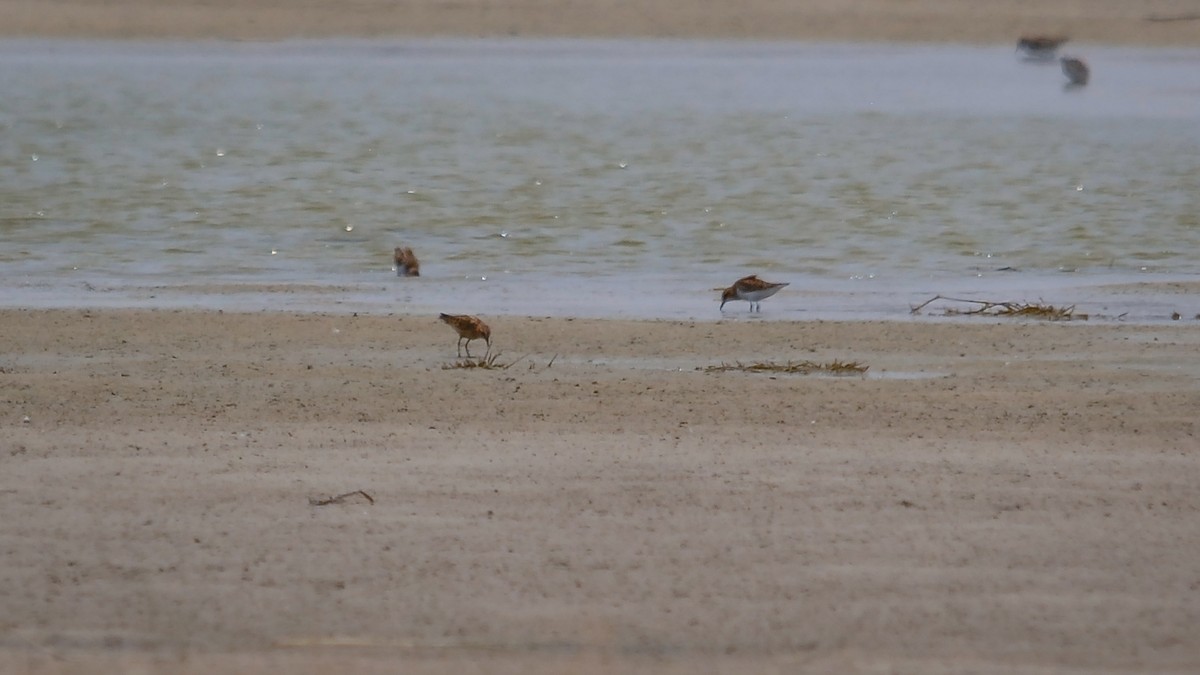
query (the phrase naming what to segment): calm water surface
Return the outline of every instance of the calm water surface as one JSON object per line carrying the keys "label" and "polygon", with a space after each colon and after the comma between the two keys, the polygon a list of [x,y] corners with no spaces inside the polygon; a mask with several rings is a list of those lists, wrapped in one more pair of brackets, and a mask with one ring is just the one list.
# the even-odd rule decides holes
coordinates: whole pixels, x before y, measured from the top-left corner
{"label": "calm water surface", "polygon": [[[1094,71],[1088,88],[1067,91],[1058,65],[1023,62],[1007,47],[818,45],[699,42],[553,41],[318,42],[202,44],[0,41],[0,304],[7,306],[170,306],[717,319],[715,288],[749,272],[793,285],[764,304],[764,318],[898,318],[932,294],[1073,304],[1094,313],[1154,319],[1168,306],[1200,313],[1196,298],[1125,296],[1108,285],[1142,281],[1200,281],[1200,50],[1126,49],[1077,46]],[[417,249],[424,277],[396,279],[389,252],[401,242]]]}

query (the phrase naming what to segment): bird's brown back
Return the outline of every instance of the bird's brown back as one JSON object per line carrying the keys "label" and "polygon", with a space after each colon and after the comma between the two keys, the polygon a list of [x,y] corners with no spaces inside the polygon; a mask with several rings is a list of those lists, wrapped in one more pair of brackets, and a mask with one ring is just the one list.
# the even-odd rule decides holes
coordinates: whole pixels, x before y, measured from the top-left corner
{"label": "bird's brown back", "polygon": [[396,247],[394,250],[394,261],[398,272],[404,276],[420,276],[420,266],[417,258],[411,248],[407,247]]}
{"label": "bird's brown back", "polygon": [[1069,39],[1063,36],[1031,35],[1021,37],[1017,44],[1019,48],[1030,50],[1046,50],[1055,49],[1068,41]]}
{"label": "bird's brown back", "polygon": [[442,313],[439,317],[441,321],[445,322],[453,328],[460,337],[468,339],[490,339],[490,329],[486,323],[476,317],[468,315],[453,315]]}
{"label": "bird's brown back", "polygon": [[766,289],[780,285],[776,283],[767,282],[758,278],[757,275],[750,275],[735,282],[733,288],[740,292],[748,292]]}

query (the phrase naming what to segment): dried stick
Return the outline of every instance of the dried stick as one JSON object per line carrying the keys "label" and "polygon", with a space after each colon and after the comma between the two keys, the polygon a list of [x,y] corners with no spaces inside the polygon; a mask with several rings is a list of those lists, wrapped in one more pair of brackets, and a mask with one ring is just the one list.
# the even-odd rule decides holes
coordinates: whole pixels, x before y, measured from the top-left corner
{"label": "dried stick", "polygon": [[369,494],[362,490],[356,490],[328,498],[320,499],[309,498],[310,505],[317,506],[321,506],[333,504],[340,504],[347,498],[356,495],[361,495],[372,504],[376,502]]}

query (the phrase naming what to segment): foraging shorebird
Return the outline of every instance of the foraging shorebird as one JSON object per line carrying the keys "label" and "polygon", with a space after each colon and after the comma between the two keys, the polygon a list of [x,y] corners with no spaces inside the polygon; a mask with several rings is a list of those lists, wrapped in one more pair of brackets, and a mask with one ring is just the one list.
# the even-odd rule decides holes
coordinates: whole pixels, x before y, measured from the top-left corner
{"label": "foraging shorebird", "polygon": [[1069,86],[1080,87],[1088,83],[1090,76],[1090,69],[1084,61],[1078,58],[1070,57],[1065,57],[1061,59],[1061,64],[1063,72],[1069,80]]}
{"label": "foraging shorebird", "polygon": [[738,280],[731,286],[722,291],[720,310],[722,311],[725,303],[732,300],[743,300],[750,303],[750,311],[761,311],[760,301],[770,297],[789,284],[789,282],[777,283],[767,282],[758,278],[757,275],[751,275]]}
{"label": "foraging shorebird", "polygon": [[417,258],[410,247],[396,247],[394,250],[394,260],[397,276],[420,276],[420,266]]}
{"label": "foraging shorebird", "polygon": [[1069,40],[1062,36],[1039,36],[1022,36],[1017,43],[1017,50],[1023,52],[1028,59],[1035,60],[1048,60],[1053,58],[1060,47]]}
{"label": "foraging shorebird", "polygon": [[475,339],[484,339],[488,346],[488,351],[490,355],[490,329],[488,325],[478,318],[470,315],[452,315],[441,313],[439,318],[454,329],[458,335],[458,357],[462,356],[463,343],[465,339],[467,357],[471,358],[469,350],[469,342]]}

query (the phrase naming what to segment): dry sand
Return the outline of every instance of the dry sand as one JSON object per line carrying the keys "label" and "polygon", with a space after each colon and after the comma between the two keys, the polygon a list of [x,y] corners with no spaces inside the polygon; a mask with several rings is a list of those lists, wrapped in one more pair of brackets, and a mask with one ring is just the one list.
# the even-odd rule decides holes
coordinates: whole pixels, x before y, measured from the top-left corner
{"label": "dry sand", "polygon": [[1060,2],[1029,0],[743,0],[719,2],[712,0],[63,0],[0,0],[0,35],[124,38],[183,38],[267,40],[304,37],[521,36],[704,38],[865,41],[884,40],[1013,44],[1019,35],[1030,33],[1066,34],[1078,43],[1200,46],[1200,0],[1099,0]]}
{"label": "dry sand", "polygon": [[[503,369],[453,369],[455,334],[434,317],[144,311],[0,310],[0,673],[183,672],[639,673],[752,672],[922,673],[1189,672],[1200,670],[1200,442],[1200,320],[1153,326],[934,319],[884,323],[733,321],[693,323],[490,317]],[[704,367],[739,361],[861,361],[871,377],[842,377],[705,372]],[[311,502],[361,490],[337,504]]]}

